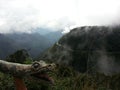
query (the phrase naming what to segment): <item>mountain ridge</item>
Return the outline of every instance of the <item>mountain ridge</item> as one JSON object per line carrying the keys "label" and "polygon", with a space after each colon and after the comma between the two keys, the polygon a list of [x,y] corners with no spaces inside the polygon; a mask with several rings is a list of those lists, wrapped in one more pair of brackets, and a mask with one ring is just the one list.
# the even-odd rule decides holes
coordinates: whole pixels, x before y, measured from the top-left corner
{"label": "mountain ridge", "polygon": [[49,36],[45,35],[41,35],[38,33],[22,33],[16,32],[14,33],[0,34],[0,57],[1,59],[5,59],[5,57],[13,53],[18,50],[22,49],[26,49],[33,58],[35,58],[41,54],[44,50],[48,48],[56,42],[62,35],[60,32],[58,34],[53,32],[50,32],[54,35],[55,33],[57,36],[56,40],[55,38],[54,40],[55,36],[53,37],[50,38],[52,39],[46,38]]}
{"label": "mountain ridge", "polygon": [[54,62],[59,63],[57,64],[62,64],[66,65],[71,66],[76,70],[80,71],[81,72],[85,72],[89,69],[94,67],[93,71],[98,71],[102,72],[106,74],[116,73],[119,72],[120,66],[119,68],[120,62],[119,63],[120,49],[120,40],[119,42],[120,34],[120,27],[118,26],[113,27],[109,26],[82,26],[84,27],[80,27],[72,29],[70,32],[65,35],[55,44],[46,52],[39,58],[41,59],[48,60]]}

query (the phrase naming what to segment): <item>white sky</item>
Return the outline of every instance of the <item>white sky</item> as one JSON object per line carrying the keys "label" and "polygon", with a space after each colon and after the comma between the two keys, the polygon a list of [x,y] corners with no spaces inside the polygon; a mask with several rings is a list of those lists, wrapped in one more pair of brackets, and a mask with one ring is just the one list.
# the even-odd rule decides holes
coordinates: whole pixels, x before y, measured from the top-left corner
{"label": "white sky", "polygon": [[49,28],[58,30],[59,29],[63,29],[66,27],[74,26],[93,25],[106,25],[119,23],[120,17],[119,18],[120,12],[120,0],[0,0],[0,33],[4,33],[12,31],[30,32],[31,29],[39,27]]}

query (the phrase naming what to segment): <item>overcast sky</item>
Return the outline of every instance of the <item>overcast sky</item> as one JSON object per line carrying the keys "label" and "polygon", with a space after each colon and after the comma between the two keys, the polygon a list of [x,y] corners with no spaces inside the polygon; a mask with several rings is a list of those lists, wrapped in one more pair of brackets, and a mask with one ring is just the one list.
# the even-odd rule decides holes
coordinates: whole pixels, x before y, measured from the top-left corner
{"label": "overcast sky", "polygon": [[63,29],[67,27],[74,26],[93,25],[106,25],[119,23],[120,7],[120,0],[0,0],[0,33],[3,32],[3,33],[16,31],[25,32],[30,32],[30,30],[39,27],[50,28],[56,30]]}

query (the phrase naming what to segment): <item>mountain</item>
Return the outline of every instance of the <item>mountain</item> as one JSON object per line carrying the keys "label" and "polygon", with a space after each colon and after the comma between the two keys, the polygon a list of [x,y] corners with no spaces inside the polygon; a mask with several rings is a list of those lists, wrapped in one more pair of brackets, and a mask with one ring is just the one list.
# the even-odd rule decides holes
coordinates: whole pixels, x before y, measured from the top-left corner
{"label": "mountain", "polygon": [[32,33],[39,33],[41,35],[45,35],[54,31],[48,28],[43,28],[39,27],[37,28],[32,30]]}
{"label": "mountain", "polygon": [[68,34],[64,35],[61,39],[45,52],[40,56],[40,59],[48,60],[54,62],[59,63],[57,64],[67,65],[72,67],[76,70],[81,71],[79,72],[93,71],[97,71],[102,72],[106,74],[109,74],[116,73],[120,72],[120,39],[120,27],[118,26],[114,27],[100,26],[82,26],[84,27],[80,27],[72,29]]}
{"label": "mountain", "polygon": [[5,35],[1,34],[0,35],[0,58],[2,58],[6,55],[4,54],[8,55],[9,53],[13,53],[15,49],[15,45],[10,42],[14,42],[14,41],[6,37]]}
{"label": "mountain", "polygon": [[[55,35],[54,35],[54,32],[51,32],[50,34],[53,34],[54,35],[54,37],[48,38],[47,36],[49,36],[49,34],[46,35],[42,35],[40,33],[35,32],[30,34],[29,33],[17,33],[17,32],[16,33],[0,34],[0,57],[1,59],[5,59],[5,57],[11,54],[14,52],[21,49],[26,49],[29,53],[34,58],[38,56],[45,50],[51,46],[56,42],[57,39],[54,39],[54,38],[58,38],[60,34],[56,34],[56,32],[55,32]],[[61,35],[63,35],[61,34]],[[56,35],[56,37],[55,36]],[[60,36],[61,37],[61,36]]]}
{"label": "mountain", "polygon": [[44,35],[47,39],[48,39],[53,43],[57,42],[63,35],[61,30],[58,31],[50,32]]}
{"label": "mountain", "polygon": [[63,30],[59,30],[55,31],[47,28],[37,28],[33,30],[32,29],[32,33],[37,33],[45,37],[51,41],[53,44],[56,40],[57,41],[63,36],[62,31],[63,33]]}

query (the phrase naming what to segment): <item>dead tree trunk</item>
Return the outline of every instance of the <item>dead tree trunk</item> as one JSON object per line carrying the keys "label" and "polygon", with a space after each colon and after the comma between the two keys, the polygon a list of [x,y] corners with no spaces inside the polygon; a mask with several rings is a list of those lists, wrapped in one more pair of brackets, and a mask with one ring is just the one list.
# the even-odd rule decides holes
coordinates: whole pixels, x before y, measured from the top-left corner
{"label": "dead tree trunk", "polygon": [[17,63],[8,62],[3,60],[0,60],[0,72],[11,74],[16,76],[20,76],[29,74],[33,72],[33,70],[31,69],[33,69],[32,65],[21,64]]}
{"label": "dead tree trunk", "polygon": [[54,68],[55,64],[47,64],[43,61],[41,61],[37,62],[37,61],[32,64],[26,65],[27,64],[22,64],[9,62],[2,60],[0,60],[0,72],[11,74],[18,77],[21,76],[19,77],[28,75],[32,74],[37,73],[41,71],[45,71],[45,69],[47,73],[47,70],[50,70]]}
{"label": "dead tree trunk", "polygon": [[39,62],[36,61],[32,64],[28,64],[30,65],[15,63],[9,62],[2,60],[0,60],[0,72],[2,72],[6,74],[10,74],[14,77],[15,85],[17,90],[27,90],[26,86],[25,85],[23,80],[22,79],[23,77],[28,76],[39,78],[37,80],[41,79],[42,80],[46,81],[52,84],[54,84],[54,83],[53,79],[48,76],[47,73],[44,72],[48,72],[54,69],[55,68],[55,64],[47,64],[43,61],[39,61]]}

